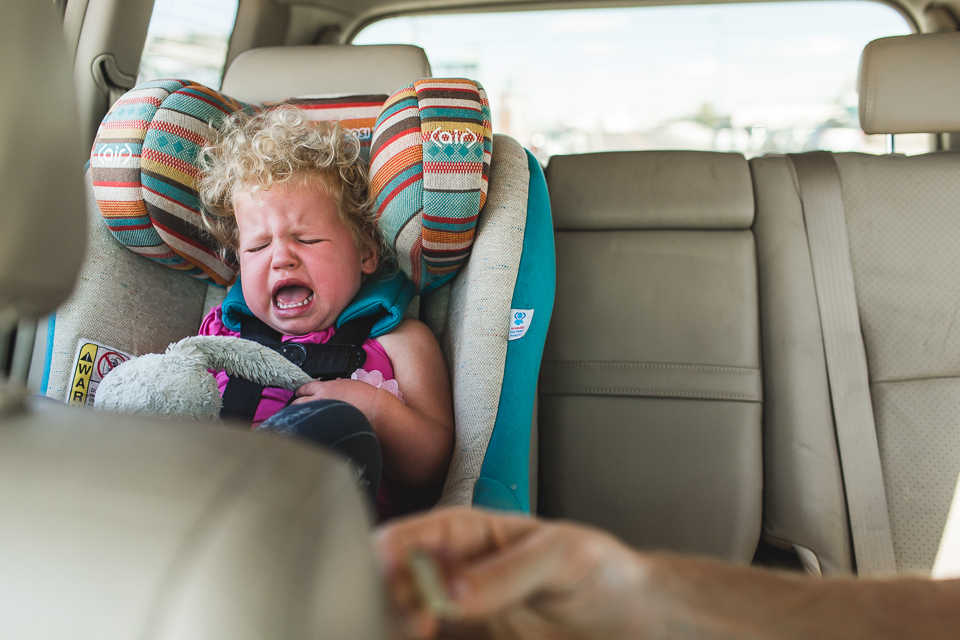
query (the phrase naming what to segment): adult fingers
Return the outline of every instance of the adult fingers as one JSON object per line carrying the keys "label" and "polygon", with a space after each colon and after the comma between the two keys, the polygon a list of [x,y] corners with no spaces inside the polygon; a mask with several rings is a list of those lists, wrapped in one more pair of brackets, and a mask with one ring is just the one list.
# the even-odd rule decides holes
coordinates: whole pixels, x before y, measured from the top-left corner
{"label": "adult fingers", "polygon": [[502,610],[522,604],[533,596],[574,593],[585,578],[596,570],[606,558],[605,536],[592,530],[566,525],[545,525],[516,539],[494,552],[459,567],[452,579],[451,590],[461,613],[466,619],[483,619]]}
{"label": "adult fingers", "polygon": [[395,613],[398,635],[405,638],[431,638],[439,631],[440,626],[436,616],[425,610],[418,587],[415,583],[410,567],[410,554],[415,551],[427,551],[444,566],[444,573],[450,574],[454,567],[480,555],[492,552],[540,525],[536,521],[526,518],[505,516],[474,509],[447,509],[428,514],[393,521],[376,532],[375,541]]}
{"label": "adult fingers", "polygon": [[501,515],[479,509],[458,508],[441,510],[424,515],[397,520],[379,529],[375,534],[375,542],[386,569],[391,570],[404,563],[408,554],[415,550],[424,550],[447,557],[454,563],[490,552],[542,525],[537,521],[529,518]]}

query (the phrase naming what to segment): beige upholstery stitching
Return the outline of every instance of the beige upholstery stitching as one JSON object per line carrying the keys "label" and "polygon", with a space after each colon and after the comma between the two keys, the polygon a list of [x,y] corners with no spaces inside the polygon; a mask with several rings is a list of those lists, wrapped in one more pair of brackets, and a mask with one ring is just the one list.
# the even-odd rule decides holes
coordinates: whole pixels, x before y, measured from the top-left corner
{"label": "beige upholstery stitching", "polygon": [[760,397],[744,394],[734,394],[699,392],[691,392],[620,388],[589,388],[585,387],[555,388],[545,387],[541,389],[541,395],[579,394],[584,395],[608,395],[654,397],[681,397],[728,400],[738,400],[754,402],[760,402]]}
{"label": "beige upholstery stitching", "polygon": [[611,361],[544,361],[544,366],[563,367],[590,367],[597,366],[627,368],[656,369],[669,369],[693,371],[702,371],[725,372],[749,375],[758,375],[761,371],[756,368],[739,367],[715,365],[694,365],[666,363],[623,362]]}

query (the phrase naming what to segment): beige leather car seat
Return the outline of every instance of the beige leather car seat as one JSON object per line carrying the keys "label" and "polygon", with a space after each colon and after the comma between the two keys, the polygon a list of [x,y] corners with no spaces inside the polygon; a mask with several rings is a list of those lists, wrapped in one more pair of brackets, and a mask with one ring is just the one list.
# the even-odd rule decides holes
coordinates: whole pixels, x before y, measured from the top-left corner
{"label": "beige leather car seat", "polygon": [[[380,592],[367,531],[367,515],[347,466],[322,452],[287,440],[218,427],[143,420],[78,410],[41,398],[30,398],[7,380],[0,380],[0,637],[26,639],[127,640],[131,638],[176,639],[346,638],[371,639],[382,637]],[[0,54],[7,63],[0,72],[0,180],[4,195],[0,225],[0,316],[34,318],[55,308],[73,287],[83,250],[82,150],[70,71],[53,3],[19,3],[0,23]]]}
{"label": "beige leather car seat", "polygon": [[[960,337],[956,322],[960,282],[957,242],[960,237],[960,153],[937,152],[916,156],[835,153],[868,376],[897,572],[929,574],[936,563],[960,468]],[[842,472],[837,451],[817,304],[796,174],[788,157],[764,157],[751,160],[757,203],[756,231],[760,264],[762,328],[766,394],[764,534],[773,540],[792,545],[812,572],[847,572],[854,568]],[[946,33],[881,39],[866,46],[861,63],[860,119],[866,133],[960,132],[957,104],[960,94],[960,34]]]}
{"label": "beige leather car seat", "polygon": [[226,70],[221,87],[222,92],[235,98],[250,103],[261,103],[319,94],[390,94],[403,85],[431,75],[431,69],[424,51],[418,47],[406,45],[377,45],[355,46],[322,45],[315,46],[259,48],[248,51],[237,57]]}
{"label": "beige leather car seat", "polygon": [[695,552],[747,563],[753,557],[760,534],[762,476],[761,425],[763,410],[756,255],[753,231],[754,201],[747,161],[739,154],[674,151],[653,151],[554,156],[546,171],[554,217],[557,263],[557,293],[554,318],[546,342],[539,393],[540,512],[546,516],[570,518],[606,528],[638,548]]}

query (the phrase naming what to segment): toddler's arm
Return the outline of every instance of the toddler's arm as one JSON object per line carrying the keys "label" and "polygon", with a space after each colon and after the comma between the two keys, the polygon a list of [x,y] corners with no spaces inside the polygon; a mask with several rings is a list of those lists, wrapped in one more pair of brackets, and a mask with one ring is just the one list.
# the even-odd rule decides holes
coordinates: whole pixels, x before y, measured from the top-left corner
{"label": "toddler's arm", "polygon": [[389,392],[356,380],[314,381],[297,390],[297,403],[327,398],[343,400],[359,408],[370,421],[381,443],[384,472],[398,483],[412,487],[439,487],[445,477],[452,451],[454,438],[454,424],[451,393],[446,365],[438,343],[427,326],[417,320],[405,319],[394,331],[377,338],[391,362],[406,405]]}

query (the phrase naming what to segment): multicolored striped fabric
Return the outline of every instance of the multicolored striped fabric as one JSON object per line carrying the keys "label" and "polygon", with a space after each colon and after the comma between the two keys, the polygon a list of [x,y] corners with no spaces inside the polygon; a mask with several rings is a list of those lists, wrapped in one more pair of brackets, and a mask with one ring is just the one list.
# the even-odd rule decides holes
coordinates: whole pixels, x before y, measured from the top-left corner
{"label": "multicolored striped fabric", "polygon": [[281,104],[292,104],[302,109],[310,121],[338,121],[341,128],[354,133],[360,141],[361,156],[365,162],[369,161],[371,140],[375,122],[388,96],[383,94],[371,95],[341,96],[312,96],[290,99],[277,103],[267,103],[263,106],[268,109]]}
{"label": "multicolored striped fabric", "polygon": [[159,80],[140,84],[115,103],[101,124],[91,154],[91,168],[94,194],[105,222],[117,240],[139,255],[201,279],[223,285],[234,281],[237,266],[221,261],[212,239],[202,228],[196,183],[199,172],[196,162],[199,152],[216,134],[216,129],[234,110],[255,109],[201,85],[183,80]]}
{"label": "multicolored striped fabric", "polygon": [[481,85],[471,80],[431,78],[417,81],[397,91],[385,103],[375,125],[371,150],[371,193],[378,215],[379,230],[396,251],[400,267],[416,285],[420,293],[426,293],[447,281],[463,265],[470,253],[477,219],[486,199],[492,147],[492,133],[489,103]]}
{"label": "multicolored striped fabric", "polygon": [[[105,222],[116,239],[139,255],[206,281],[226,286],[236,278],[237,266],[223,261],[219,256],[215,242],[203,229],[196,183],[200,173],[197,158],[202,148],[215,139],[217,129],[229,115],[240,109],[252,112],[282,104],[248,105],[192,81],[172,79],[142,83],[123,96],[112,108],[100,126],[91,155],[91,166],[94,194]],[[344,128],[354,131],[360,139],[362,156],[368,157],[373,125],[387,95],[311,97],[286,101],[303,108],[314,121],[339,120]]]}

